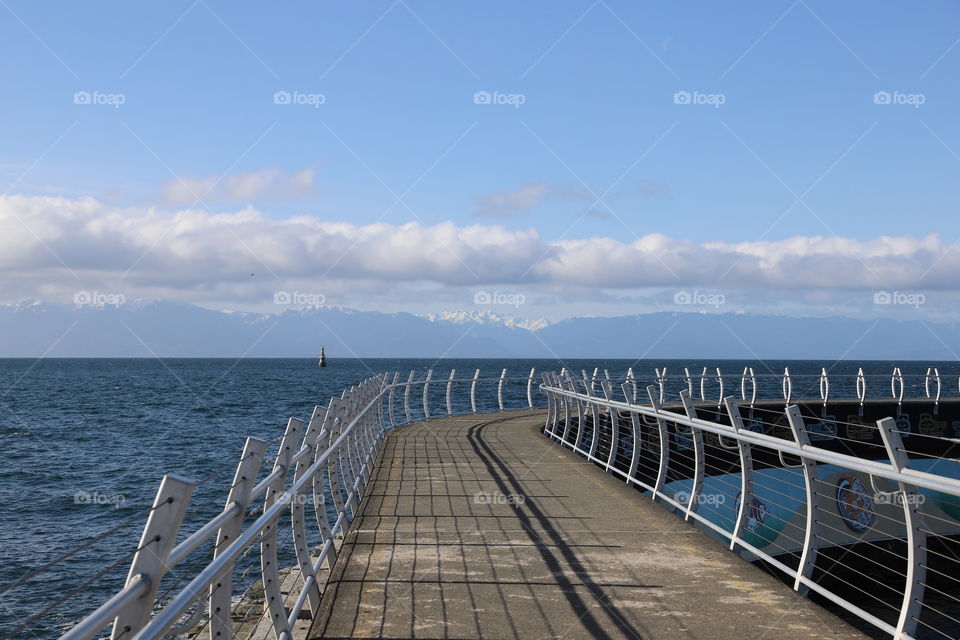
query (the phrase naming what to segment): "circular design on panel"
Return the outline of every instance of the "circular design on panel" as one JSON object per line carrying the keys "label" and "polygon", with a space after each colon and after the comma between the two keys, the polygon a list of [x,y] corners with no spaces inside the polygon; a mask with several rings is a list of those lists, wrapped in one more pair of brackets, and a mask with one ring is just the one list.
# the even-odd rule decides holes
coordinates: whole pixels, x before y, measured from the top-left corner
{"label": "circular design on panel", "polygon": [[[769,513],[768,507],[756,497],[752,497],[751,503],[747,507],[743,515],[744,523],[744,529],[751,533],[755,533],[764,522]],[[738,492],[735,502],[734,509],[736,513],[739,513],[741,498],[742,494]]]}
{"label": "circular design on panel", "polygon": [[874,508],[874,501],[867,491],[866,486],[860,478],[853,476],[841,476],[837,483],[837,503],[839,513],[844,522],[849,528],[857,533],[862,533],[872,526],[875,519]]}

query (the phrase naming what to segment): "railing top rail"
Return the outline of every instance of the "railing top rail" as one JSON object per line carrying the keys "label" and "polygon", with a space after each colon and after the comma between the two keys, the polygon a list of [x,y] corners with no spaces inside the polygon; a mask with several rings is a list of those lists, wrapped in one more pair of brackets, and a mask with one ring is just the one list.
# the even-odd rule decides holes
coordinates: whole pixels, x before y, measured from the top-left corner
{"label": "railing top rail", "polygon": [[[765,447],[786,455],[809,459],[828,464],[834,464],[875,476],[924,488],[947,493],[954,496],[960,496],[960,480],[919,471],[905,467],[899,469],[889,462],[866,459],[809,444],[801,445],[795,442],[770,435],[698,418],[692,418],[662,407],[658,409],[645,405],[607,399],[593,395],[542,384],[541,389],[546,392],[626,413],[636,413],[655,419],[666,419],[677,424],[695,428],[738,441]],[[727,396],[730,400],[735,401],[734,396]]]}

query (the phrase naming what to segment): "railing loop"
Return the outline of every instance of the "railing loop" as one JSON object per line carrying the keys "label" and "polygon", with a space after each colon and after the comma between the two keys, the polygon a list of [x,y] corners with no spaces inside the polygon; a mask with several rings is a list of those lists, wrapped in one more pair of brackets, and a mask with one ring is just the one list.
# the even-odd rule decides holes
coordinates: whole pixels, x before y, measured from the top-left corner
{"label": "railing loop", "polygon": [[453,416],[452,401],[452,389],[456,373],[456,369],[451,369],[447,383],[445,396],[447,416]]}
{"label": "railing loop", "polygon": [[498,399],[498,406],[500,411],[504,411],[504,404],[503,389],[506,378],[507,373],[507,369],[505,367],[501,373],[498,383],[497,397]]}

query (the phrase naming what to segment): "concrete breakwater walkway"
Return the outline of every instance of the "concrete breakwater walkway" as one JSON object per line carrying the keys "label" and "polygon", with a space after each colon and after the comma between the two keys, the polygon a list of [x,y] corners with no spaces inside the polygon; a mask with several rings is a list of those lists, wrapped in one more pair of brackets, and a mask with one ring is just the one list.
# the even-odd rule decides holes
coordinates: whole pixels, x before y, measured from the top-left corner
{"label": "concrete breakwater walkway", "polygon": [[696,638],[703,639],[864,638],[862,634],[759,569],[747,563],[633,489],[540,434],[544,413],[528,411],[447,418],[408,426],[388,435],[359,513],[348,532],[308,637],[313,638]]}

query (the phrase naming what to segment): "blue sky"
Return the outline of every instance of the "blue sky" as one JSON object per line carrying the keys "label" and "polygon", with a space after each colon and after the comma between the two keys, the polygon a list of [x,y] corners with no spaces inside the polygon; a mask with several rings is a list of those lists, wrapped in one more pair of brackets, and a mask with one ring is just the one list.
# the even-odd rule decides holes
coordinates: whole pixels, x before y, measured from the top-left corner
{"label": "blue sky", "polygon": [[[491,225],[519,233],[531,230],[542,244],[602,238],[628,244],[654,233],[680,243],[751,243],[820,236],[844,238],[838,251],[862,263],[873,253],[853,243],[939,234],[941,255],[957,243],[960,133],[957,122],[960,8],[956,3],[778,2],[731,3],[539,2],[325,2],[262,4],[188,1],[146,5],[123,3],[35,3],[6,0],[0,8],[0,67],[5,84],[0,173],[8,195],[96,199],[99,215],[152,208],[232,215],[249,206],[267,221],[306,216],[318,222],[354,224]],[[256,295],[214,278],[187,283],[164,282],[135,268],[123,284],[138,293],[177,297],[214,305],[255,306]],[[745,292],[767,306],[782,298],[777,280],[736,276],[719,283],[680,274],[628,282],[582,282],[582,287],[645,291],[700,286]],[[381,308],[450,307],[449,299],[394,298],[396,281],[367,273],[345,273],[329,287],[343,303]],[[447,257],[474,273],[430,280],[412,271],[403,284],[417,291],[499,285],[550,289],[521,268],[500,276],[473,267],[471,254]],[[887,288],[936,289],[952,304],[949,259],[909,277],[891,278],[870,262],[875,277],[838,284],[838,299]],[[105,266],[72,261],[46,241],[75,282],[39,291],[61,297],[81,282],[110,288]],[[272,256],[253,255],[251,269],[287,279]],[[823,277],[810,277],[801,288],[812,306],[824,292]],[[476,104],[474,94],[499,92],[509,104]],[[77,91],[109,102],[121,95],[122,104],[75,104]],[[277,91],[321,104],[275,104]],[[897,274],[931,252],[914,247]],[[300,283],[337,274],[320,271],[294,274]],[[8,289],[6,299],[22,297],[36,281]],[[876,104],[875,93],[884,91],[905,104]],[[709,104],[677,104],[675,95],[684,92]],[[580,297],[564,307],[564,315],[590,306]],[[710,263],[688,266],[691,273],[726,268]],[[26,237],[44,236],[45,220]],[[111,264],[115,280],[129,270]]]}

